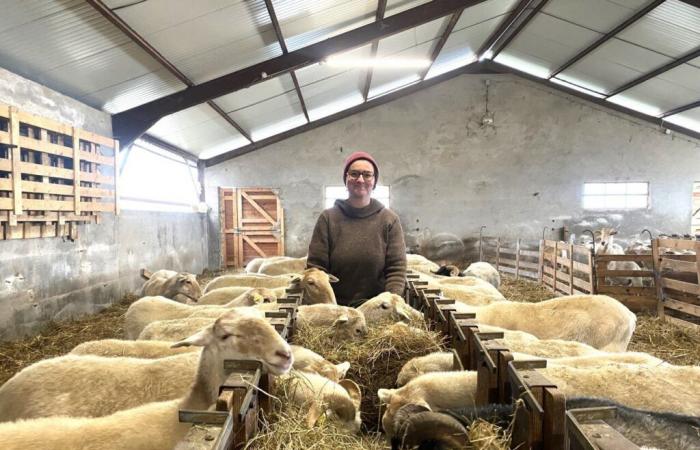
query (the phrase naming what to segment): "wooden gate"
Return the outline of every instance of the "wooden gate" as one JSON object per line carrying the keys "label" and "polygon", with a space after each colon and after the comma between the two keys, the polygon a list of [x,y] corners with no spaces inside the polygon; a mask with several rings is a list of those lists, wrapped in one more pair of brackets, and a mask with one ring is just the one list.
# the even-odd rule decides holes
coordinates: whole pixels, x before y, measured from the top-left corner
{"label": "wooden gate", "polygon": [[219,188],[221,243],[222,266],[241,268],[254,258],[263,257],[279,256],[284,254],[284,219],[280,200],[276,189],[266,188]]}

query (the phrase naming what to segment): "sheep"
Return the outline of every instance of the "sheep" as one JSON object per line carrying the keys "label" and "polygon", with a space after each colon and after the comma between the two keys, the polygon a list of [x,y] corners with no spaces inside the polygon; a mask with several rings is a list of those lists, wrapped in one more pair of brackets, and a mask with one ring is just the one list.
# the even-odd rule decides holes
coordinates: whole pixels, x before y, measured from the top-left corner
{"label": "sheep", "polygon": [[301,258],[284,257],[286,258],[273,261],[265,261],[259,266],[258,273],[270,275],[280,275],[290,273],[301,273],[306,269],[307,257],[305,256]]}
{"label": "sheep", "polygon": [[415,254],[406,254],[407,264],[407,269],[426,274],[434,273],[439,270],[440,266],[426,258],[421,255]]}
{"label": "sheep", "polygon": [[344,378],[350,367],[350,363],[346,361],[342,363],[335,365],[330,362],[320,355],[304,347],[293,345],[291,346],[294,358],[294,369],[300,371],[316,373],[333,381],[337,382]]}
{"label": "sheep", "polygon": [[429,281],[428,288],[441,290],[443,296],[457,301],[466,305],[477,306],[482,306],[497,302],[502,302],[506,300],[504,296],[495,288],[489,283],[478,278],[467,277],[461,278],[445,278]]}
{"label": "sheep", "polygon": [[193,318],[176,319],[155,321],[148,324],[138,336],[136,340],[146,340],[167,341],[174,342],[183,339],[183,336],[189,336],[198,330],[210,325],[214,322],[214,319],[208,318],[197,317]]}
{"label": "sheep", "polygon": [[261,265],[265,262],[269,262],[284,259],[284,256],[274,256],[272,257],[259,257],[255,258],[248,262],[244,270],[248,274],[254,273],[258,273]]}
{"label": "sheep", "polygon": [[[265,288],[253,288],[242,286],[236,287],[227,287],[214,289],[201,296],[197,305],[223,305],[231,302],[237,299],[241,304],[234,306],[252,306],[260,302],[256,295],[262,296],[262,302],[274,303],[280,298],[284,298],[286,294],[285,288],[277,288],[273,289]],[[240,297],[245,293],[246,297]]]}
{"label": "sheep", "polygon": [[84,342],[78,345],[71,350],[70,354],[77,355],[92,355],[110,357],[120,356],[121,357],[130,357],[151,359],[165,357],[200,350],[196,347],[186,347],[172,348],[172,342],[166,341],[141,341],[109,339]]}
{"label": "sheep", "polygon": [[250,297],[255,298],[256,294],[262,299],[257,292],[249,292],[242,295],[225,305],[219,306],[206,305],[198,306],[185,305],[171,300],[164,297],[144,297],[131,304],[125,314],[125,335],[127,339],[135,339],[148,324],[157,320],[166,320],[190,317],[209,317],[216,318],[224,312],[232,308],[241,303],[247,303],[246,299]]}
{"label": "sheep", "polygon": [[[421,406],[409,404],[397,410],[394,421],[394,429],[398,431],[392,442],[396,449],[402,444],[406,446],[420,446],[420,448],[442,448],[439,443],[448,448],[458,448],[469,442],[465,431],[476,419],[484,419],[503,429],[507,429],[516,410],[515,404],[489,405],[472,408],[451,409],[432,412]],[[698,432],[700,425],[700,418],[668,413],[658,413],[630,408],[609,400],[596,398],[578,397],[566,399],[566,409],[615,407],[615,415],[603,420],[632,442],[645,448],[659,448],[698,449]]]}
{"label": "sheep", "polygon": [[297,308],[297,327],[324,327],[333,329],[335,339],[340,340],[358,340],[367,335],[368,331],[366,321],[363,313],[353,308],[339,305],[318,304],[316,305],[303,305]]}
{"label": "sheep", "polygon": [[386,322],[394,322],[401,321],[410,322],[423,320],[423,314],[409,306],[400,296],[387,292],[385,292],[373,298],[368,300],[355,309],[363,313],[366,321],[369,326],[376,325]]}
{"label": "sheep", "polygon": [[469,265],[460,275],[464,277],[473,277],[481,279],[491,284],[494,288],[499,289],[501,281],[499,272],[490,264],[486,262],[476,262]]}
{"label": "sheep", "polygon": [[338,419],[342,426],[350,431],[359,432],[361,424],[360,410],[361,396],[361,390],[357,384],[350,380],[344,379],[337,383],[315,373],[294,371],[285,377],[290,380],[288,390],[289,398],[294,404],[304,407],[308,407],[309,411],[306,417],[308,427],[313,426],[324,412],[332,419]]}
{"label": "sheep", "polygon": [[463,276],[460,270],[457,266],[453,265],[441,265],[438,270],[432,273],[436,275],[443,276],[454,277],[458,277]]}
{"label": "sheep", "polygon": [[[241,317],[224,314],[212,324],[186,339],[173,345],[174,348],[193,345],[203,347],[201,354],[189,353],[155,360],[69,355],[42,361],[25,368],[0,387],[0,420],[4,421],[60,415],[91,417],[103,416],[150,402],[176,399],[185,395],[185,400],[168,402],[160,422],[173,423],[167,427],[160,426],[161,435],[148,444],[157,445],[164,439],[172,447],[170,432],[177,424],[177,408],[206,409],[217,399],[219,387],[228,376],[223,370],[223,359],[258,359],[269,374],[280,375],[287,373],[294,363],[291,348],[265,320],[251,317]],[[109,423],[102,421],[73,421],[62,418],[52,421],[0,425],[0,439],[4,450],[12,443],[11,448],[32,448],[18,445],[35,441],[27,436],[29,429],[40,436],[39,448],[89,448],[76,443],[95,437],[85,431],[81,431],[79,440],[69,426]],[[142,421],[152,414],[130,413],[120,417],[138,419],[139,430],[131,434],[117,426],[113,436],[97,448],[152,448],[144,444],[127,445],[130,438],[140,442]],[[60,429],[72,440],[62,441],[52,433]],[[39,423],[53,426],[36,427]],[[120,421],[114,421],[113,425],[121,425]]]}
{"label": "sheep", "polygon": [[279,288],[288,288],[296,276],[297,278],[297,274],[288,274],[276,276],[269,276],[258,274],[235,274],[231,275],[223,275],[215,278],[210,281],[203,290],[203,295],[215,289],[226,287],[236,287],[243,286],[251,288],[255,287],[272,289]]}
{"label": "sheep", "polygon": [[194,275],[182,272],[180,273],[168,270],[160,270],[153,273],[150,277],[144,284],[141,290],[141,296],[162,296],[183,303],[196,303],[202,294],[201,288]]}
{"label": "sheep", "polygon": [[416,377],[425,373],[434,372],[445,372],[457,369],[454,365],[454,353],[450,352],[434,352],[427,355],[412,358],[403,365],[397,377],[396,385],[400,387],[404,385]]}
{"label": "sheep", "polygon": [[[673,366],[669,365],[645,366],[613,363],[602,367],[586,368],[578,368],[561,365],[538,369],[549,381],[553,382],[567,398],[585,396],[606,398],[632,408],[637,408],[657,412],[669,412],[696,416],[700,415],[700,366]],[[434,372],[419,376],[398,389],[378,389],[379,400],[388,405],[382,420],[383,427],[389,435],[394,435],[394,416],[401,407],[409,403],[417,404],[431,410],[440,409],[473,408],[476,391],[476,371],[460,371],[458,372]]]}
{"label": "sheep", "polygon": [[636,315],[615,299],[604,295],[575,295],[556,298],[537,303],[501,302],[479,307],[470,307],[462,304],[459,312],[474,312],[479,323],[498,326],[506,329],[525,331],[541,339],[559,339],[575,341],[588,344],[599,350],[618,352],[625,351],[630,341],[636,325]]}

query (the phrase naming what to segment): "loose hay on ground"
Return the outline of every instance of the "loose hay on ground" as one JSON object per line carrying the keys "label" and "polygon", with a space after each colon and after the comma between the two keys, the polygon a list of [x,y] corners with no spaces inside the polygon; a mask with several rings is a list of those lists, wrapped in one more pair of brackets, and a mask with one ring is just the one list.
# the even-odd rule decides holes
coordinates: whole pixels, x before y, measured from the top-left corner
{"label": "loose hay on ground", "polygon": [[438,351],[443,351],[442,337],[439,333],[427,330],[424,324],[418,330],[401,325],[372,327],[364,340],[334,344],[329,330],[302,328],[298,329],[294,337],[294,343],[310,349],[320,354],[333,363],[348,361],[351,365],[347,375],[361,387],[363,397],[361,406],[363,423],[368,430],[379,430],[380,417],[379,402],[376,391],[380,388],[395,388],[396,377],[402,366],[411,358]]}
{"label": "loose hay on ground", "polygon": [[695,330],[683,327],[667,322],[663,322],[660,318],[647,315],[638,315],[637,326],[628,350],[646,352],[675,365],[700,365],[700,330]]}
{"label": "loose hay on ground", "polygon": [[536,282],[527,280],[521,278],[517,280],[513,277],[501,275],[501,284],[499,290],[507,300],[519,302],[540,302],[555,297],[554,293]]}
{"label": "loose hay on ground", "polygon": [[507,450],[510,448],[511,436],[510,430],[505,430],[494,424],[483,419],[477,419],[468,427],[467,432],[470,442],[469,449],[480,450]]}
{"label": "loose hay on ground", "polygon": [[81,343],[91,340],[115,338],[122,339],[124,334],[123,328],[124,320],[123,316],[131,303],[139,297],[127,293],[120,301],[97,314],[74,320],[62,322],[50,322],[38,335],[17,341],[9,342],[0,342],[0,386],[21,369],[37,361],[48,358],[65,354]]}

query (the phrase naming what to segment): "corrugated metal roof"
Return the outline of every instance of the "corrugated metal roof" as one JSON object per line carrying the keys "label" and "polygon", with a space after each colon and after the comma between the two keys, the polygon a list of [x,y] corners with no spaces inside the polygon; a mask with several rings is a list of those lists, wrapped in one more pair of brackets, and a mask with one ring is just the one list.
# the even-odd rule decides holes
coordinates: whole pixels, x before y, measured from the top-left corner
{"label": "corrugated metal roof", "polygon": [[77,7],[85,2],[82,0],[69,0],[62,2],[52,2],[44,0],[4,0],[2,3],[2,14],[0,14],[0,34],[12,28],[19,28],[30,23],[55,14],[61,15],[68,9]]}
{"label": "corrugated metal roof", "polygon": [[[399,68],[385,67],[383,68],[375,67],[369,92],[368,98],[372,98],[389,93],[401,88],[412,84],[420,80],[421,75],[426,71],[427,67],[421,68]],[[437,39],[407,49],[398,53],[392,55],[388,55],[389,58],[395,58],[422,59],[429,60],[430,56],[437,41]]]}
{"label": "corrugated metal roof", "polygon": [[621,93],[627,100],[655,106],[661,114],[684,105],[700,99],[700,69],[687,64],[683,64],[658,76]]}
{"label": "corrugated metal roof", "polygon": [[695,108],[682,113],[667,117],[665,120],[668,122],[700,132],[700,108]]}
{"label": "corrugated metal roof", "polygon": [[284,74],[259,83],[248,88],[237,91],[215,99],[216,103],[227,113],[233,112],[244,108],[253,105],[294,90],[294,84],[289,74]]}
{"label": "corrugated metal roof", "polygon": [[280,55],[281,51],[263,0],[200,0],[196,2],[185,0],[150,0],[116,11],[118,15],[182,72],[195,83],[200,83]]}
{"label": "corrugated metal roof", "polygon": [[387,0],[387,2],[384,17],[388,17],[429,2],[430,0]]}
{"label": "corrugated metal roof", "polygon": [[273,4],[280,26],[288,48],[291,51],[301,48],[369,23],[374,22],[377,6],[377,0],[274,0]]}
{"label": "corrugated metal roof", "polygon": [[557,77],[602,93],[607,93],[671,61],[671,59],[657,53],[617,39],[612,39],[557,76]]}
{"label": "corrugated metal roof", "polygon": [[601,33],[607,33],[621,23],[654,0],[549,0],[542,10],[542,12],[558,18]]}
{"label": "corrugated metal roof", "polygon": [[147,132],[181,148],[187,149],[201,158],[208,158],[227,151],[246,145],[250,142],[236,130],[208,105],[202,104],[163,118]]}
{"label": "corrugated metal roof", "polygon": [[425,78],[430,78],[471,63],[475,61],[476,53],[507,16],[517,3],[517,0],[489,0],[466,10],[462,13],[453,30]]}
{"label": "corrugated metal roof", "polygon": [[423,25],[396,34],[380,40],[377,50],[377,57],[382,58],[393,55],[434,40],[440,37],[444,31],[445,27],[449,21],[448,17],[432,21]]}
{"label": "corrugated metal roof", "polygon": [[667,0],[638,21],[619,34],[619,38],[674,58],[678,58],[700,46],[700,9],[677,0]]}
{"label": "corrugated metal roof", "polygon": [[585,48],[600,37],[600,33],[581,27],[545,14],[538,14],[505,49],[496,57],[495,61],[524,71],[540,77],[546,77],[576,54]]}

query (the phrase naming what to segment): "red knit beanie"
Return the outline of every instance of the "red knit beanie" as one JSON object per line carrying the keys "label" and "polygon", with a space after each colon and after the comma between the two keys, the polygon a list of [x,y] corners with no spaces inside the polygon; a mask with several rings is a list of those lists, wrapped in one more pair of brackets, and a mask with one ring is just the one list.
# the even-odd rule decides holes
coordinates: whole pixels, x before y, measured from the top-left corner
{"label": "red knit beanie", "polygon": [[379,176],[379,172],[377,163],[374,159],[369,153],[359,151],[351,154],[345,161],[344,169],[343,174],[343,180],[345,184],[346,178],[349,167],[357,160],[365,160],[369,162],[373,165],[374,169],[374,188],[376,188]]}

